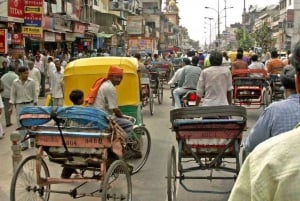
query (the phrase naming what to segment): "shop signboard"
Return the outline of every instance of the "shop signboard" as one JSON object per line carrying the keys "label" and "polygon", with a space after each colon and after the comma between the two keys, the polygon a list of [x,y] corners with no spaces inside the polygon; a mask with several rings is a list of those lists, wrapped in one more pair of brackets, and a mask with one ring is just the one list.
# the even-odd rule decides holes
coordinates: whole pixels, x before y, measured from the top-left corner
{"label": "shop signboard", "polygon": [[53,32],[44,31],[44,41],[47,42],[55,42],[56,41],[55,38],[55,33]]}
{"label": "shop signboard", "polygon": [[54,27],[54,19],[50,17],[46,16],[43,16],[42,21],[42,27],[45,29],[52,29],[53,31]]}
{"label": "shop signboard", "polygon": [[7,42],[7,29],[0,29],[0,54],[6,54],[8,49]]}
{"label": "shop signboard", "polygon": [[144,16],[128,16],[126,29],[128,34],[131,35],[139,35],[144,34],[144,27],[145,21],[143,17]]}
{"label": "shop signboard", "polygon": [[71,42],[75,41],[76,38],[75,37],[73,33],[65,33],[65,41],[71,41]]}
{"label": "shop signboard", "polygon": [[152,38],[138,37],[132,37],[128,39],[128,51],[131,55],[132,54],[136,52],[140,52],[153,53],[155,44],[155,42]]}
{"label": "shop signboard", "polygon": [[62,34],[60,33],[55,33],[55,41],[58,42],[62,42]]}
{"label": "shop signboard", "polygon": [[84,34],[86,29],[86,25],[78,22],[74,22],[74,32]]}
{"label": "shop signboard", "polygon": [[22,26],[22,30],[23,36],[31,38],[41,39],[43,35],[43,29],[40,27],[23,26]]}
{"label": "shop signboard", "polygon": [[43,0],[25,0],[24,9],[24,25],[27,26],[32,26],[41,27],[42,23],[43,7]]}
{"label": "shop signboard", "polygon": [[7,6],[7,10],[8,20],[11,21],[22,23],[24,22],[24,0],[8,0]]}

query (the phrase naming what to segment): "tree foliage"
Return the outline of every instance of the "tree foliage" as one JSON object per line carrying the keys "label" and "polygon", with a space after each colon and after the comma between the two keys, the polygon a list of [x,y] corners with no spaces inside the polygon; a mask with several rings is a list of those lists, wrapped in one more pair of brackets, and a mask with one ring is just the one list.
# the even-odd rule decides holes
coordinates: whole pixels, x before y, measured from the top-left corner
{"label": "tree foliage", "polygon": [[244,29],[240,28],[235,31],[235,33],[236,39],[238,43],[238,46],[244,49],[244,50],[248,50],[255,45],[255,40],[252,35],[253,34],[251,34],[246,31],[244,33]]}
{"label": "tree foliage", "polygon": [[269,49],[274,46],[275,41],[276,40],[272,38],[272,32],[270,27],[268,27],[264,22],[261,26],[256,29],[253,33],[253,37],[255,38],[256,46],[261,47],[264,49]]}

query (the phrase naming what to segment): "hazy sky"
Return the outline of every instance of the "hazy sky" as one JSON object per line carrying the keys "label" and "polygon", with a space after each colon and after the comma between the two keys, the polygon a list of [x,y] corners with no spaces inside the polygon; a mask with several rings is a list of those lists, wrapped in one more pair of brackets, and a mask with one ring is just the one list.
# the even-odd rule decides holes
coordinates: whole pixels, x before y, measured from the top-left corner
{"label": "hazy sky", "polygon": [[[177,5],[179,8],[180,24],[188,29],[190,37],[195,40],[199,40],[200,44],[204,44],[205,39],[208,43],[209,41],[210,26],[209,23],[210,21],[203,18],[207,17],[211,17],[215,19],[211,21],[211,25],[212,39],[217,33],[217,12],[211,9],[204,9],[205,6],[213,8],[217,10],[218,1],[219,1],[220,19],[220,33],[225,29],[225,10],[224,12],[225,4],[225,0],[177,0]],[[242,15],[244,4],[244,0],[226,0],[226,7],[233,7],[235,8],[226,9],[227,16],[226,18],[227,26],[236,22],[242,22]],[[279,0],[246,0],[246,9],[247,11],[250,5],[255,5],[264,6],[272,4],[278,4]],[[165,2],[165,0],[162,1]],[[206,34],[203,33],[206,32]]]}

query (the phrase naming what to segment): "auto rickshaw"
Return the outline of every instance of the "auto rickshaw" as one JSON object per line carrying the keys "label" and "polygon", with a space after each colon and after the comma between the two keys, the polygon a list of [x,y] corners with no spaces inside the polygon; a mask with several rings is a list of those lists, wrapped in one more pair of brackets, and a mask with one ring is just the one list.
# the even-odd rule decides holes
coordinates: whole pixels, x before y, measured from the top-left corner
{"label": "auto rickshaw", "polygon": [[[86,58],[78,59],[67,64],[64,73],[64,97],[69,97],[70,92],[75,89],[81,89],[86,97],[90,88],[97,79],[101,77],[106,77],[109,67],[113,65],[117,65],[123,69],[123,79],[119,86],[116,86],[117,90],[118,104],[121,111],[126,115],[133,117],[135,126],[132,134],[126,143],[127,148],[137,149],[142,152],[142,158],[136,159],[128,160],[133,167],[133,173],[138,172],[146,162],[150,151],[151,142],[150,135],[143,122],[141,107],[139,76],[137,72],[138,66],[138,62],[136,58],[122,57],[94,57],[90,58]],[[64,98],[64,105],[68,106],[72,104],[68,98]]]}

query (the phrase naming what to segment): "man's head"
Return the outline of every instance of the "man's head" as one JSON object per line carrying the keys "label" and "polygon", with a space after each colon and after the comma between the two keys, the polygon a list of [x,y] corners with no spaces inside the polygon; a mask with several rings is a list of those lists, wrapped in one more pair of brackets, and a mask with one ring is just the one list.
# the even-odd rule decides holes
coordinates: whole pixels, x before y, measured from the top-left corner
{"label": "man's head", "polygon": [[242,53],[242,55],[244,51],[243,48],[238,48],[237,51],[237,53]]}
{"label": "man's head", "polygon": [[191,63],[193,64],[191,65],[197,66],[199,62],[199,58],[197,56],[193,56],[192,59]]}
{"label": "man's head", "polygon": [[236,58],[239,59],[243,59],[243,53],[239,52],[237,52]]}
{"label": "man's head", "polygon": [[28,79],[29,72],[27,67],[22,66],[18,68],[18,71],[20,80],[25,81]]}
{"label": "man's head", "polygon": [[107,74],[107,78],[111,81],[114,86],[116,86],[120,84],[123,78],[123,69],[118,66],[110,66],[110,67]]}
{"label": "man's head", "polygon": [[133,56],[138,60],[142,59],[141,58],[141,55],[138,53],[137,53]]}
{"label": "man's head", "polygon": [[191,64],[191,60],[188,58],[183,58],[183,63],[184,61],[185,65],[190,65]]}
{"label": "man's head", "polygon": [[32,70],[34,66],[34,62],[29,60],[28,63],[28,67],[31,71]]}
{"label": "man's head", "polygon": [[8,62],[5,58],[5,60],[3,60],[2,64],[3,68],[7,68],[8,64]]}
{"label": "man's head", "polygon": [[290,65],[288,65],[284,67],[281,73],[280,78],[282,84],[285,89],[290,89],[294,90],[296,89],[295,86],[295,76],[296,72],[294,67]]}
{"label": "man's head", "polygon": [[211,66],[221,66],[222,64],[223,57],[221,53],[217,51],[212,51],[209,57],[209,59]]}
{"label": "man's head", "polygon": [[276,49],[273,49],[271,52],[271,58],[277,58],[278,57],[278,53]]}
{"label": "man's head", "polygon": [[55,66],[57,70],[58,73],[61,69],[61,61],[58,59],[56,59],[55,62]]}
{"label": "man's head", "polygon": [[251,61],[255,62],[258,61],[258,56],[255,54],[251,56]]}
{"label": "man's head", "polygon": [[72,101],[73,105],[82,105],[84,101],[83,102],[84,95],[83,91],[78,89],[74,89],[76,90],[72,90],[69,96],[70,100]]}

